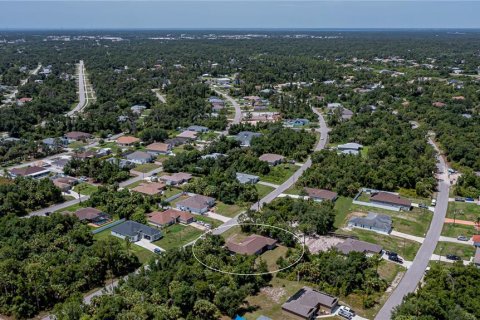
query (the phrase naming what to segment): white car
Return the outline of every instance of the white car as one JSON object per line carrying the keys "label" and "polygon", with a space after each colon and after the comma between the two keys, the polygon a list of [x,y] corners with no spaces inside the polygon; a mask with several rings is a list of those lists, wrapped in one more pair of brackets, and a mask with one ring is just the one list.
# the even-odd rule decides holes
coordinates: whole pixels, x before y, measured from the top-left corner
{"label": "white car", "polygon": [[338,315],[339,315],[347,319],[351,319],[355,316],[355,312],[350,308],[345,306],[340,306],[339,308]]}

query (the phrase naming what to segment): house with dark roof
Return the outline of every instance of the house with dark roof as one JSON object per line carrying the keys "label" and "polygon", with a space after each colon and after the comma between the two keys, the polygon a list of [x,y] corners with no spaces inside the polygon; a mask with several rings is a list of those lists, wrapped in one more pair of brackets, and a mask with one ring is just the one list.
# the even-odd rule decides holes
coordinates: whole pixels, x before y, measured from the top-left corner
{"label": "house with dark roof", "polygon": [[115,226],[111,230],[111,234],[122,239],[128,238],[132,242],[136,242],[140,240],[144,239],[151,242],[155,241],[161,238],[162,234],[159,230],[143,224],[133,221],[129,220]]}
{"label": "house with dark roof", "polygon": [[110,220],[110,218],[107,214],[102,212],[102,211],[95,208],[89,207],[85,207],[87,208],[82,208],[74,212],[74,214],[80,221],[84,221],[98,225],[104,224]]}
{"label": "house with dark roof", "polygon": [[359,228],[374,231],[379,233],[388,234],[392,231],[392,218],[387,215],[370,212],[366,217],[352,217],[348,223],[348,227],[353,228]]}
{"label": "house with dark roof", "polygon": [[383,249],[380,245],[374,244],[367,242],[349,238],[350,239],[347,239],[342,243],[337,244],[335,247],[336,249],[344,254],[347,254],[351,252],[358,252],[368,254],[379,254],[381,253]]}
{"label": "house with dark roof", "polygon": [[42,167],[34,166],[28,166],[26,167],[14,168],[10,170],[10,173],[12,177],[30,177],[35,179],[39,179],[44,178],[48,176],[50,172],[49,170]]}
{"label": "house with dark roof", "polygon": [[86,141],[86,140],[91,138],[92,136],[91,134],[83,132],[77,131],[73,131],[65,134],[65,138],[68,139],[69,143],[71,142],[78,141]]}
{"label": "house with dark roof", "polygon": [[411,209],[412,205],[410,200],[400,197],[399,195],[387,192],[380,191],[372,195],[369,202],[373,203],[390,206],[401,209],[402,210],[408,211]]}
{"label": "house with dark roof", "polygon": [[152,154],[146,152],[140,151],[133,151],[135,152],[129,154],[125,156],[126,159],[133,163],[138,164],[143,164],[148,163],[153,161],[154,157]]}
{"label": "house with dark roof", "polygon": [[195,213],[202,214],[206,212],[213,206],[215,202],[214,198],[201,195],[198,194],[176,203],[176,208],[182,211],[186,211]]}
{"label": "house with dark roof", "polygon": [[338,198],[338,194],[335,192],[328,190],[322,189],[310,188],[306,187],[304,189],[310,199],[312,199],[315,201],[320,202],[326,200],[334,202]]}
{"label": "house with dark roof", "polygon": [[60,138],[46,138],[42,140],[43,145],[48,147],[51,148],[55,148],[67,146],[69,142],[67,138],[63,137],[58,137]]}
{"label": "house with dark roof", "polygon": [[247,237],[240,242],[236,241],[235,237],[229,238],[226,242],[226,246],[228,250],[237,254],[248,255],[258,255],[268,250],[275,248],[278,241],[274,239],[260,235],[252,234]]}
{"label": "house with dark roof", "polygon": [[165,143],[170,145],[173,147],[185,144],[191,140],[189,138],[177,137],[179,136],[175,137],[165,140]]}
{"label": "house with dark roof", "polygon": [[243,132],[239,132],[234,138],[235,140],[239,141],[241,146],[244,147],[249,147],[253,138],[254,137],[258,137],[262,135],[261,133],[246,131],[241,131]]}
{"label": "house with dark roof", "polygon": [[282,306],[282,312],[288,316],[298,319],[314,320],[319,315],[327,315],[332,313],[338,305],[338,298],[313,289],[309,287],[303,287],[286,301]]}
{"label": "house with dark roof", "polygon": [[199,133],[208,132],[209,130],[209,128],[204,126],[194,125],[192,125],[187,128],[188,131],[193,131]]}
{"label": "house with dark roof", "polygon": [[268,163],[271,166],[275,166],[285,161],[285,157],[281,155],[269,153],[268,153],[261,155],[259,158],[260,161],[264,161]]}

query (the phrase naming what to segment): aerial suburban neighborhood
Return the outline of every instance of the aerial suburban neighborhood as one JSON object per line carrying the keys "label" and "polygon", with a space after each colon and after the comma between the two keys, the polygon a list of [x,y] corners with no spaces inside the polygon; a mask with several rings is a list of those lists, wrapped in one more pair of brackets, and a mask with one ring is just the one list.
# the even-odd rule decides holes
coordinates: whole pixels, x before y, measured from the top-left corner
{"label": "aerial suburban neighborhood", "polygon": [[480,318],[480,221],[480,38],[478,30],[361,30],[279,29],[171,30],[163,29],[64,31],[61,27],[36,31],[0,30],[0,319],[84,320],[88,319],[237,320],[356,319],[443,320]]}

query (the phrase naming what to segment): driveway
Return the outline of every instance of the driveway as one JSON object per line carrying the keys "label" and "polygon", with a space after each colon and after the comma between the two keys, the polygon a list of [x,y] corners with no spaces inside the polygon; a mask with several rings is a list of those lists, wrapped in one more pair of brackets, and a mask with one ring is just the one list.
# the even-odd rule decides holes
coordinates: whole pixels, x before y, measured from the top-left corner
{"label": "driveway", "polygon": [[134,244],[144,248],[152,252],[154,252],[155,249],[159,249],[163,252],[165,251],[164,249],[156,245],[145,239],[140,239],[142,240],[132,243]]}
{"label": "driveway", "polygon": [[261,181],[260,180],[257,184],[263,185],[275,188],[278,188],[279,186],[279,185],[267,182]]}
{"label": "driveway", "polygon": [[206,213],[205,216],[218,220],[224,222],[226,222],[232,219],[232,218],[221,215],[210,211]]}

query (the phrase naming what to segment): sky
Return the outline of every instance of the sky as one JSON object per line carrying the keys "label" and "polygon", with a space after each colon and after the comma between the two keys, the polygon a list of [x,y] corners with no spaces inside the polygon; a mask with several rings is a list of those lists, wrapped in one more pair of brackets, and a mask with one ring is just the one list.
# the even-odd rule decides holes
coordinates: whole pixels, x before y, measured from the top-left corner
{"label": "sky", "polygon": [[68,0],[49,1],[37,0],[24,1],[20,0],[14,1],[0,0],[0,30],[23,29],[167,29],[208,29],[231,28],[235,29],[276,28],[288,29],[303,28],[347,29],[364,28],[480,28],[480,0],[472,1],[396,0],[378,0],[374,1],[352,0],[348,1],[336,0],[315,0],[311,1],[297,0],[190,0],[108,1]]}

